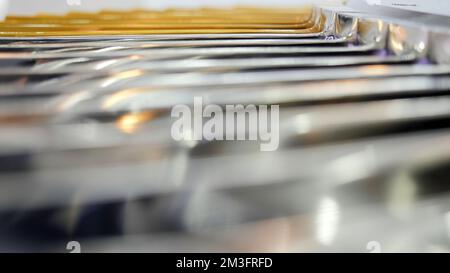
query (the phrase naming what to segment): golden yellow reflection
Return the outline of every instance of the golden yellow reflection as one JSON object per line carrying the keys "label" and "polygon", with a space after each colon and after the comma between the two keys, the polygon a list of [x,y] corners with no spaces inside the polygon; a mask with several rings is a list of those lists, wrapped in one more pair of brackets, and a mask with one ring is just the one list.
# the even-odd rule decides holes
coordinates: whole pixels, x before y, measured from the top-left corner
{"label": "golden yellow reflection", "polygon": [[316,22],[316,12],[310,7],[288,9],[236,7],[231,9],[216,9],[210,8],[188,9],[169,9],[162,11],[143,10],[123,11],[104,11],[96,13],[72,12],[62,16],[45,14],[34,16],[8,16],[0,25],[0,36],[49,36],[96,35],[161,34],[175,34],[254,33],[289,33],[296,34],[317,32],[321,30],[322,24]]}
{"label": "golden yellow reflection", "polygon": [[[137,94],[144,92],[141,88],[130,88],[128,89],[122,90],[114,93],[108,96],[103,100],[102,105],[102,109],[109,109],[121,102],[130,98]],[[145,91],[150,91],[149,90],[148,87]]]}
{"label": "golden yellow reflection", "polygon": [[116,127],[120,130],[125,133],[131,134],[136,132],[142,125],[144,123],[155,118],[156,114],[153,112],[140,112],[138,113],[131,113],[125,114],[119,117],[116,121]]}
{"label": "golden yellow reflection", "polygon": [[359,67],[360,70],[370,75],[381,75],[385,74],[389,71],[390,67],[388,65],[384,65],[380,64],[381,65],[368,65]]}

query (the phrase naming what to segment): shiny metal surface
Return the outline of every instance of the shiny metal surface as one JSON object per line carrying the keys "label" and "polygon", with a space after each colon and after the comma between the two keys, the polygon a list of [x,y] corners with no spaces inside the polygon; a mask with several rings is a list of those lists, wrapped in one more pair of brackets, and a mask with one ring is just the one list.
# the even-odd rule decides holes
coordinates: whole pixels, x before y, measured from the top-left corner
{"label": "shiny metal surface", "polygon": [[[0,40],[0,235],[0,251],[66,251],[59,246],[70,240],[80,240],[84,251],[165,252],[240,251],[247,252],[367,252],[369,242],[380,242],[383,252],[441,252],[450,250],[450,127],[450,34],[445,29],[381,19],[371,14],[351,14],[316,8],[313,13],[312,27],[321,27],[307,34],[247,33],[144,35],[79,36],[5,37]],[[170,135],[172,123],[171,108],[179,104],[192,105],[194,97],[201,97],[204,104],[280,105],[279,150],[261,153],[258,141],[174,141]],[[40,18],[58,23],[58,18]]]}

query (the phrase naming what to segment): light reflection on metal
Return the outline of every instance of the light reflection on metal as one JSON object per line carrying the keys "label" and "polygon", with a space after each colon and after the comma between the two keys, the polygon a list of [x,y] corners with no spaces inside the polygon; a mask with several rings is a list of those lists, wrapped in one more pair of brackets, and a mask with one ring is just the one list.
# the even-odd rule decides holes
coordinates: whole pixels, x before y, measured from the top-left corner
{"label": "light reflection on metal", "polygon": [[146,122],[147,122],[155,117],[155,114],[151,112],[141,112],[139,113],[133,113],[125,114],[119,117],[116,122],[116,125],[118,129],[125,133],[132,134],[138,131],[140,127],[141,126]]}
{"label": "light reflection on metal", "polygon": [[402,218],[411,216],[416,202],[417,195],[418,189],[415,182],[406,171],[400,171],[396,174],[395,174],[389,182],[387,197],[387,205],[390,211],[397,217]]}
{"label": "light reflection on metal", "polygon": [[122,103],[124,101],[129,99],[135,95],[143,91],[137,88],[130,88],[132,89],[128,89],[122,90],[107,96],[103,100],[101,108],[106,110],[111,108],[118,104]]}
{"label": "light reflection on metal", "polygon": [[319,202],[316,219],[316,229],[315,227],[317,241],[324,245],[331,245],[335,239],[338,232],[340,217],[340,210],[339,205],[336,201],[329,197],[323,197]]}
{"label": "light reflection on metal", "polygon": [[142,71],[138,69],[133,69],[135,70],[123,71],[125,72],[120,72],[109,77],[102,81],[101,85],[100,86],[104,88],[109,86],[119,81],[126,79],[137,77],[143,75],[143,71]]}

